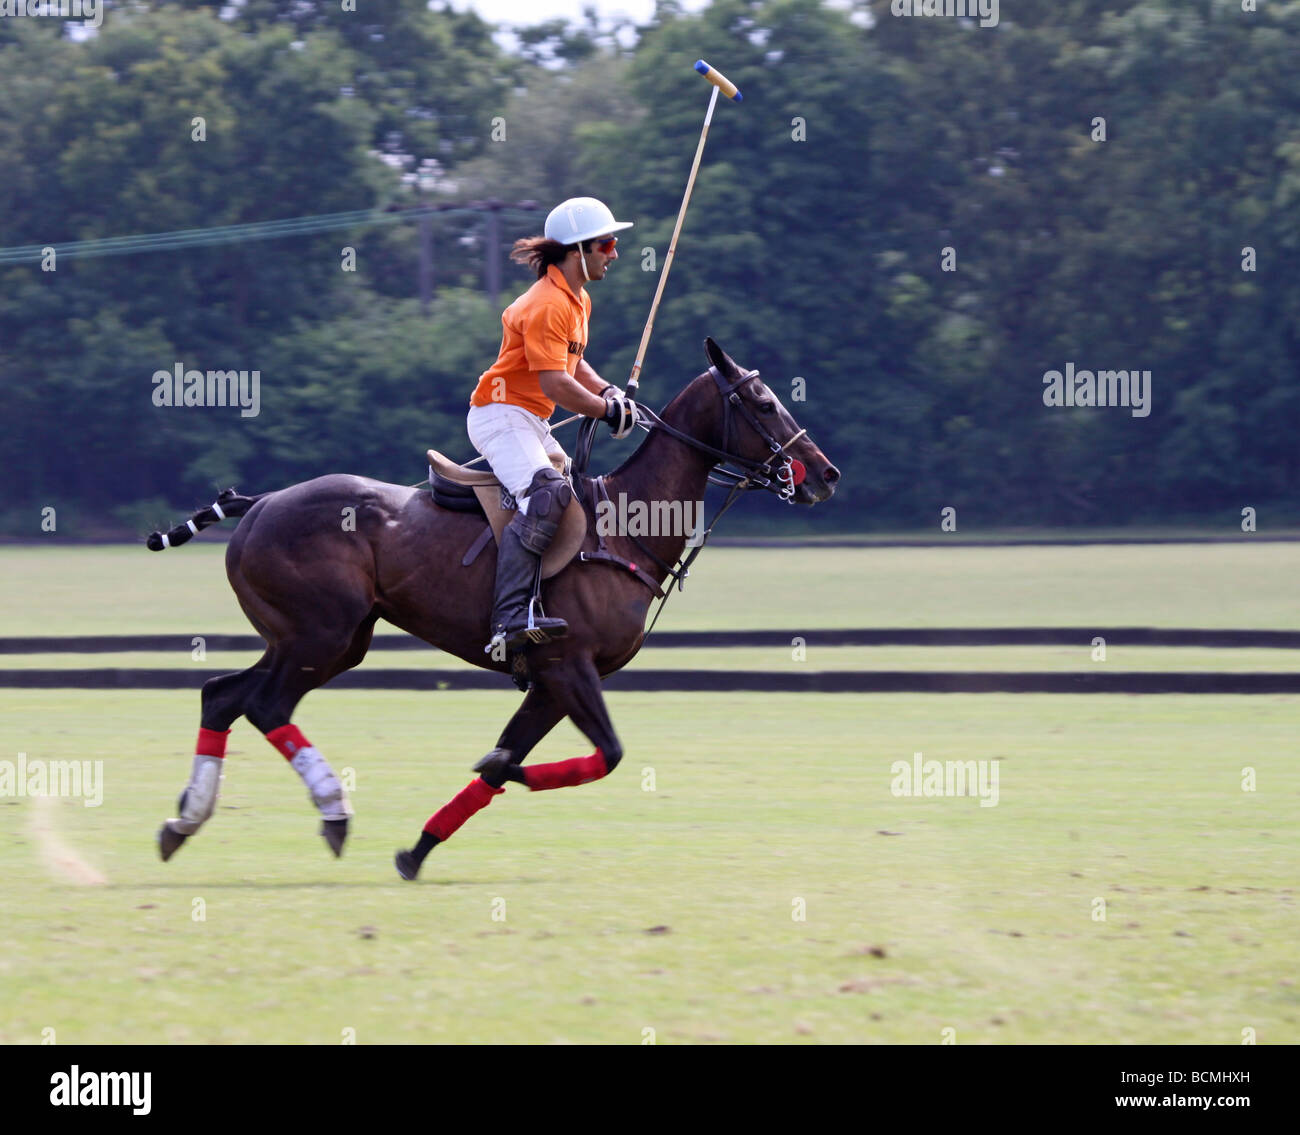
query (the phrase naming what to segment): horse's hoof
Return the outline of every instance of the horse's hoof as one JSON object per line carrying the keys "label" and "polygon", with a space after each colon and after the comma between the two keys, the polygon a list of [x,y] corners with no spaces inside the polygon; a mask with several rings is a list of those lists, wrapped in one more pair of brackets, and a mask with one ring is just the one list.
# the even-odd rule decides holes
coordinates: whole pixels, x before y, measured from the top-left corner
{"label": "horse's hoof", "polygon": [[396,853],[394,861],[398,874],[403,880],[412,881],[416,879],[419,871],[419,865],[411,851],[402,849]]}
{"label": "horse's hoof", "polygon": [[348,835],[349,822],[347,818],[336,820],[322,820],[321,834],[336,857],[341,857],[343,847]]}
{"label": "horse's hoof", "polygon": [[165,822],[158,832],[157,839],[160,856],[163,862],[167,862],[187,839],[187,835],[176,832]]}
{"label": "horse's hoof", "polygon": [[506,781],[523,782],[522,769],[512,760],[510,750],[498,748],[493,750],[477,762],[473,767],[492,788],[502,787]]}

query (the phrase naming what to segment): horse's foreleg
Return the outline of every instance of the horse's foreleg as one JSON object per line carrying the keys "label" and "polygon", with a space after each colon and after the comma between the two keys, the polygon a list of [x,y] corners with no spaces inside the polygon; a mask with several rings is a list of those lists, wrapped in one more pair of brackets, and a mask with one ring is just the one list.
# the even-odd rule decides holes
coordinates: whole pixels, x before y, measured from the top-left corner
{"label": "horse's foreleg", "polygon": [[550,691],[535,686],[499,737],[496,748],[474,766],[492,787],[499,788],[509,779],[519,779],[510,774],[509,766],[519,766],[535,747],[566,714],[563,703]]}
{"label": "horse's foreleg", "polygon": [[[445,841],[471,817],[490,803],[493,797],[502,793],[504,776],[486,772],[468,784],[461,792],[432,815],[426,823],[415,846],[397,851],[395,862],[399,875],[406,880],[415,880],[423,860],[437,844]],[[538,684],[529,692],[501,735],[497,749],[489,757],[504,753],[506,760],[521,760],[565,715],[565,710]]]}
{"label": "horse's foreleg", "polygon": [[522,755],[497,751],[476,764],[486,782],[500,784],[507,780],[521,783],[534,791],[582,785],[603,778],[617,766],[623,755],[605,704],[599,675],[591,658],[576,657],[553,669],[537,675],[539,686],[545,689],[554,702],[596,746],[595,752],[587,756],[527,767],[520,766]]}

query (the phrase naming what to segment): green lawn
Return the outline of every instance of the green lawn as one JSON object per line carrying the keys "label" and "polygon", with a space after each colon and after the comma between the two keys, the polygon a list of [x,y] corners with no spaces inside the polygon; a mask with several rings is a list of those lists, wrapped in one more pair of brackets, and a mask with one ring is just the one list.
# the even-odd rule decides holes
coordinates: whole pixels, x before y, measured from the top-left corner
{"label": "green lawn", "polygon": [[[1240,544],[910,548],[708,548],[700,557],[683,593],[674,595],[659,625],[661,629],[810,629],[831,627],[1132,626],[1300,629],[1300,604],[1295,603],[1295,580],[1300,577],[1300,543],[1252,543],[1244,535]],[[181,548],[153,554],[141,546],[0,548],[0,567],[10,601],[0,616],[0,635],[174,633],[186,635],[251,632],[224,577],[223,546],[200,539]]]}
{"label": "green lawn", "polygon": [[[431,857],[417,885],[397,881],[390,857],[469,776],[519,700],[505,682],[499,692],[316,692],[295,719],[340,771],[355,778],[355,832],[342,861],[328,856],[303,786],[250,725],[236,724],[219,813],[168,865],[158,861],[152,839],[187,778],[198,714],[197,692],[0,690],[0,760],[103,760],[104,802],[0,797],[0,1042],[120,1042],[310,1042],[484,1041],[641,1043],[649,1028],[658,1042],[938,1042],[950,1027],[959,1043],[1239,1043],[1246,1027],[1263,1043],[1300,1042],[1300,995],[1296,983],[1300,698],[1287,696],[611,694],[610,707],[628,756],[607,781],[535,796],[515,786]],[[710,549],[660,625],[670,629],[1071,625],[1083,630],[1078,647],[812,648],[797,662],[789,647],[644,651],[633,666],[767,669],[1296,670],[1300,652],[1109,646],[1106,663],[1091,661],[1091,628],[1113,626],[1296,628],[1300,544],[894,549]],[[0,634],[249,633],[225,581],[219,545],[199,543],[157,556],[135,548],[0,548],[7,594]],[[894,796],[892,762],[998,760],[999,799]],[[184,650],[150,654],[0,656],[0,666],[243,668],[252,653]],[[459,667],[440,652],[374,652],[367,667]],[[532,758],[553,761],[591,750],[567,723]]]}
{"label": "green lawn", "polygon": [[[169,865],[157,861],[151,839],[187,776],[196,709],[192,694],[0,691],[6,757],[104,760],[103,806],[53,800],[42,818],[30,799],[0,800],[0,970],[5,988],[0,1041],[30,1043],[54,1027],[59,1042],[337,1042],[352,1028],[358,1042],[479,1041],[640,1043],[649,1028],[659,1042],[936,1042],[951,1027],[959,1043],[1057,1042],[1238,1044],[1246,1026],[1264,1043],[1300,1042],[1300,999],[1294,957],[1300,780],[1295,757],[1298,699],[1282,697],[615,695],[610,704],[628,755],[607,781],[535,796],[514,786],[431,857],[418,884],[398,883],[389,860],[434,808],[463,785],[517,699],[511,692],[440,694],[319,692],[297,718],[338,769],[355,769],[355,834],[342,861],[328,857],[299,781],[247,724],[235,726],[221,809]],[[928,760],[1000,760],[999,802],[892,796],[890,764],[920,750]],[[107,881],[79,886],[52,867],[33,830],[42,821]],[[561,759],[590,749],[566,724],[534,759]],[[1244,766],[1255,769],[1257,791],[1242,791]]]}

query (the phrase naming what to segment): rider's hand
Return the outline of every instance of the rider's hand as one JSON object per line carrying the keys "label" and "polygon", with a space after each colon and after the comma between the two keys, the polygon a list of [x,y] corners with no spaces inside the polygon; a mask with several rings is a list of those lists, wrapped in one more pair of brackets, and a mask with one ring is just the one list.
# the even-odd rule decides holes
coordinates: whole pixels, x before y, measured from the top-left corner
{"label": "rider's hand", "polygon": [[614,438],[619,439],[629,434],[638,422],[637,405],[619,388],[609,385],[601,392],[606,404],[606,410],[602,420],[610,426]]}

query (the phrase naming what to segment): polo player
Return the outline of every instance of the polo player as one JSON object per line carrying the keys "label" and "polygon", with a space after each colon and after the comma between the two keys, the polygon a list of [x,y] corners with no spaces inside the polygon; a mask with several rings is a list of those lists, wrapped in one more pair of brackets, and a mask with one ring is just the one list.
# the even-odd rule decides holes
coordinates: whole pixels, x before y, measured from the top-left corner
{"label": "polo player", "polygon": [[535,269],[538,281],[502,312],[503,335],[497,360],[477,381],[467,419],[468,437],[519,507],[503,534],[498,549],[489,651],[562,636],[568,625],[560,618],[535,616],[530,627],[528,607],[538,563],[554,537],[574,491],[552,462],[552,455],[564,458],[564,451],[552,434],[548,420],[557,407],[608,423],[617,439],[627,436],[637,423],[637,408],[621,389],[603,380],[584,357],[592,302],[584,285],[603,278],[618,258],[616,233],[633,225],[616,221],[607,206],[595,198],[577,196],[561,203],[547,215],[543,236],[517,240],[510,259]]}

